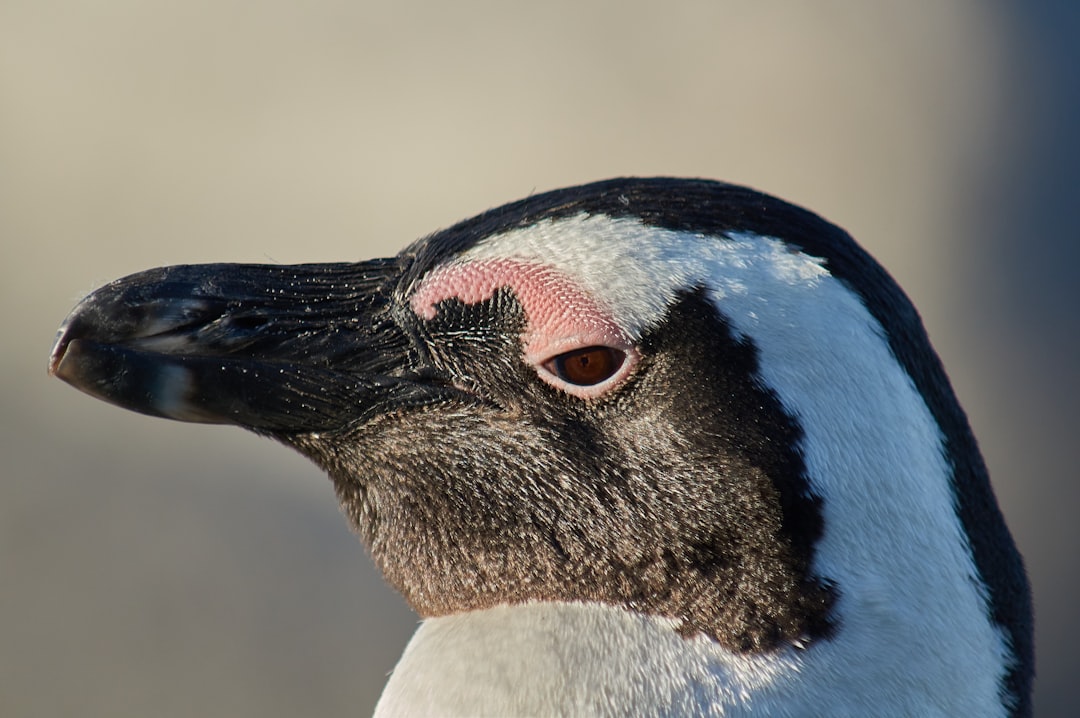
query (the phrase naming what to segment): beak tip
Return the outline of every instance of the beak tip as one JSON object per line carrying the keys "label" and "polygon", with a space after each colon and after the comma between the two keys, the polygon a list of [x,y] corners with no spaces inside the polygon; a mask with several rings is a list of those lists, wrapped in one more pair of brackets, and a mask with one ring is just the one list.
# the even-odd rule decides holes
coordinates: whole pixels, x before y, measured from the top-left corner
{"label": "beak tip", "polygon": [[88,376],[88,363],[86,354],[82,349],[80,340],[62,336],[57,341],[50,355],[48,367],[48,374],[69,384],[83,391],[87,391],[87,386],[90,382]]}
{"label": "beak tip", "polygon": [[69,322],[65,321],[59,329],[49,356],[48,367],[48,375],[63,378],[60,367],[63,361],[66,356],[72,340],[71,334],[69,330]]}

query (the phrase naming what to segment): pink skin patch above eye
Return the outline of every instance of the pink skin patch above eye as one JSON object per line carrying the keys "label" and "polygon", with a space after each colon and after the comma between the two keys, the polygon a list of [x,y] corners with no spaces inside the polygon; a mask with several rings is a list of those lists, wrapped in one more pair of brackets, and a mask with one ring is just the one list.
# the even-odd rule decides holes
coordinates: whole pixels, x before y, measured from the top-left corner
{"label": "pink skin patch above eye", "polygon": [[[411,306],[415,314],[428,321],[437,315],[436,304],[447,299],[457,299],[466,304],[474,304],[491,298],[498,289],[509,286],[524,309],[527,325],[522,340],[526,360],[541,369],[546,361],[565,352],[591,346],[607,346],[623,350],[628,357],[623,367],[611,378],[593,387],[573,387],[573,393],[583,396],[598,395],[628,374],[637,357],[633,343],[608,314],[570,277],[547,266],[516,259],[504,258],[475,261],[447,266],[427,275],[411,299]],[[544,370],[540,376],[566,390],[570,390],[560,379],[553,380]]]}

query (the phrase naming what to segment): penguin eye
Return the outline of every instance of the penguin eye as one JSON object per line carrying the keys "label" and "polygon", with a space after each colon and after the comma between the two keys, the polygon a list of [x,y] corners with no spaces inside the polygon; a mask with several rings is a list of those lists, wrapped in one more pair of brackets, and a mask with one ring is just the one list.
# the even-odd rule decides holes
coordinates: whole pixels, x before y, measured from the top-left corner
{"label": "penguin eye", "polygon": [[614,375],[623,365],[626,359],[625,352],[606,346],[591,346],[560,354],[545,362],[544,368],[568,384],[585,387],[597,385]]}

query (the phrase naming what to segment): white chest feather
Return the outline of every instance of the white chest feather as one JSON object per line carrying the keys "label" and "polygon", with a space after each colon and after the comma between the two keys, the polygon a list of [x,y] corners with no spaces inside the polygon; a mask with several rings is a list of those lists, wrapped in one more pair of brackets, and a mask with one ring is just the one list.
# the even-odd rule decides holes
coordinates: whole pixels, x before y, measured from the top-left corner
{"label": "white chest feather", "polygon": [[984,685],[958,681],[960,675],[932,675],[920,669],[926,647],[919,640],[880,644],[872,657],[854,649],[849,639],[818,643],[805,650],[785,649],[769,655],[736,656],[704,638],[682,639],[667,619],[642,616],[606,606],[578,604],[529,604],[432,619],[423,623],[393,672],[376,711],[376,716],[788,716],[1003,716],[1003,707],[986,693]]}

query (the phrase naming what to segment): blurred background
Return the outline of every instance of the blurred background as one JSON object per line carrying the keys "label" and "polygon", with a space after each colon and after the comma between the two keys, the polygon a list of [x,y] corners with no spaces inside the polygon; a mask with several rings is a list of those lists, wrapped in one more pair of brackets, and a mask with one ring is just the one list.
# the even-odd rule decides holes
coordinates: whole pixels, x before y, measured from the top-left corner
{"label": "blurred background", "polygon": [[1048,2],[593,2],[553,0],[544,3],[318,0],[306,2],[5,0],[0,6],[0,714],[6,716],[350,716],[367,714],[417,619],[381,581],[337,509],[328,479],[289,450],[238,430],[181,424],[128,414],[46,378],[46,360],[57,325],[82,295],[111,279],[152,266],[192,262],[312,262],[390,255],[412,239],[528,193],[619,175],[698,175],[749,184],[813,209],[848,229],[893,273],[918,306],[979,436],[1005,513],[1028,563],[1038,608],[1038,715],[1073,715],[1080,695],[1074,651],[1080,640],[1079,520],[1080,267],[1080,4]]}

